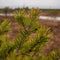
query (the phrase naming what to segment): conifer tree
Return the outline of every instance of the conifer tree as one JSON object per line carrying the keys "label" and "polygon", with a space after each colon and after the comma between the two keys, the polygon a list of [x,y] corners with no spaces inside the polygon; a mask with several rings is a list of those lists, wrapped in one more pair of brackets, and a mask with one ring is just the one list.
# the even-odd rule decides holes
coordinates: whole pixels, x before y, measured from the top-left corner
{"label": "conifer tree", "polygon": [[[19,25],[19,32],[17,33],[18,35],[13,41],[12,43],[8,38],[6,39],[5,37],[4,39],[0,38],[0,56],[0,60],[45,60],[49,59],[47,58],[43,55],[41,55],[41,49],[46,42],[48,42],[48,40],[49,40],[51,36],[50,32],[50,28],[46,27],[48,26],[43,26],[39,24],[38,18],[40,13],[39,14],[39,10],[35,9],[32,9],[28,11],[28,12],[27,14],[25,10],[20,11],[16,11],[14,14],[14,19],[15,17],[16,21]],[[2,36],[3,38],[3,35],[7,33],[9,29],[9,26],[10,24],[8,20],[6,20],[0,24],[0,37]]]}
{"label": "conifer tree", "polygon": [[[39,14],[39,10],[35,9],[31,9],[30,12],[29,10],[27,15],[25,11],[25,10],[20,11],[16,11],[15,16],[17,22],[20,26],[19,33],[19,40],[18,38],[19,43],[17,47],[17,51],[19,51],[16,53],[21,53],[17,55],[22,55],[21,59],[24,60],[22,59],[26,60],[24,59],[29,60],[34,59],[34,57],[38,58],[35,56],[39,56],[41,49],[40,51],[41,46],[45,44],[48,40],[50,38],[50,34],[51,35],[49,30],[51,29],[46,26],[44,26],[40,25],[38,20]],[[23,58],[24,57],[26,58]],[[36,58],[36,60],[37,60],[37,59]]]}

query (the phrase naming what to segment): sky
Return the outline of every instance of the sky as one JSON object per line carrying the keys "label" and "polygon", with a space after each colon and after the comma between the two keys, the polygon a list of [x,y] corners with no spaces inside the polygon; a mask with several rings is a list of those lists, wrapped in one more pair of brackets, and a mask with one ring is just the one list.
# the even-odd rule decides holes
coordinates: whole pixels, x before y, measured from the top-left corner
{"label": "sky", "polygon": [[31,8],[33,7],[46,8],[50,8],[55,9],[53,8],[60,9],[60,0],[0,0],[0,8],[9,7],[15,8],[16,7],[24,7],[22,6],[27,7],[27,6]]}

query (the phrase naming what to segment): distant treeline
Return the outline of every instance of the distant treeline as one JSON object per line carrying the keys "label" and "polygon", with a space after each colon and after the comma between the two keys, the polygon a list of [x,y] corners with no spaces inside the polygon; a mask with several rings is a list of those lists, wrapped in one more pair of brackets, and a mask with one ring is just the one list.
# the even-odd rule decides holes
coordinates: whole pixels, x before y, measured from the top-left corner
{"label": "distant treeline", "polygon": [[16,8],[13,8],[15,9],[8,7],[4,7],[6,8],[0,8],[0,13],[2,13],[6,11],[8,11],[8,13],[12,13],[12,12],[17,10],[21,10],[25,9],[26,10],[31,10],[27,7],[19,8],[20,7]]}
{"label": "distant treeline", "polygon": [[[58,15],[59,17],[60,13],[59,15],[60,11],[60,9],[45,9],[35,8],[38,10],[42,13],[45,13],[42,15],[53,16],[57,16]],[[17,7],[19,8],[13,8],[15,9],[8,7],[4,7],[6,8],[0,8],[0,13],[6,13],[4,14],[11,13],[12,13],[17,10],[18,11],[25,10],[26,12],[32,9],[33,8],[25,7],[21,8]]]}
{"label": "distant treeline", "polygon": [[[24,9],[28,10],[32,8],[26,7],[21,8],[19,7],[15,8],[5,7],[4,8],[0,8],[0,11],[5,9],[9,9],[10,11],[13,10],[19,10]],[[39,8],[35,8],[38,9],[39,9],[43,11],[60,11],[60,9],[45,9],[41,8],[43,9]]]}

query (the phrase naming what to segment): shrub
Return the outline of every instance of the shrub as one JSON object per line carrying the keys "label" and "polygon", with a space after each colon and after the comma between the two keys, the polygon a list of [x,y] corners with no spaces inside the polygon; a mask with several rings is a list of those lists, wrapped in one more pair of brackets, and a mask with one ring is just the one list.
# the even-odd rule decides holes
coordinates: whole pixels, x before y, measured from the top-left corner
{"label": "shrub", "polygon": [[[15,17],[17,22],[19,25],[19,30],[18,37],[15,38],[13,42],[12,43],[9,39],[5,39],[4,37],[4,40],[0,39],[1,40],[0,43],[0,60],[44,60],[45,59],[46,60],[46,58],[43,54],[42,56],[40,52],[41,52],[41,48],[47,41],[48,43],[48,38],[49,40],[51,36],[50,32],[50,28],[49,28],[46,26],[44,26],[40,25],[38,20],[39,14],[39,10],[35,9],[31,9],[31,11],[30,9],[27,15],[25,11],[25,10],[20,11],[16,11],[14,15],[14,17]],[[8,33],[10,22],[9,24],[8,20],[5,20],[0,26],[0,30],[1,30],[0,32],[0,36],[6,33],[7,31]]]}

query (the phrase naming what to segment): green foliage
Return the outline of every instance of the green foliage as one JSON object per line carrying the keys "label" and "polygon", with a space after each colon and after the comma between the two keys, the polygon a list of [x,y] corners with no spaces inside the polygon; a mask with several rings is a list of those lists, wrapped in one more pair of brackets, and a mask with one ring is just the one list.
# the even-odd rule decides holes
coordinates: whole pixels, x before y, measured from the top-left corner
{"label": "green foliage", "polygon": [[5,21],[1,23],[0,26],[0,35],[5,34],[7,31],[8,33],[10,23],[9,22],[8,20],[3,20]]}
{"label": "green foliage", "polygon": [[[27,57],[31,57],[33,60],[34,58],[32,56],[35,54],[39,53],[38,56],[40,53],[41,49],[40,51],[41,46],[45,44],[47,42],[51,35],[49,30],[51,29],[45,26],[40,26],[39,23],[38,19],[39,15],[39,10],[33,9],[31,9],[28,13],[27,15],[25,11],[26,10],[18,11],[14,14],[14,15],[16,19],[16,20],[21,27],[20,28],[19,33],[20,37],[19,35],[20,39],[17,40],[20,40],[18,44],[18,49],[17,50],[19,54],[20,52],[19,56],[20,55],[26,56],[25,55],[27,56],[26,59],[31,59]],[[32,36],[33,34],[33,38]],[[36,56],[36,58],[37,58],[37,57]],[[22,57],[22,59],[23,59],[23,58]]]}
{"label": "green foliage", "polygon": [[60,60],[60,50],[58,51],[53,51],[49,54],[48,59],[49,60]]}
{"label": "green foliage", "polygon": [[48,59],[51,60],[58,60],[56,59],[57,53],[54,51],[52,51],[49,55]]}
{"label": "green foliage", "polygon": [[[8,48],[10,47],[6,46],[10,43],[8,42],[6,41],[8,40],[4,40],[7,38],[4,38],[4,35],[7,34],[8,30],[9,32],[9,28],[10,24],[8,20],[4,20],[0,25],[0,60],[4,60],[5,55],[6,56]],[[7,45],[7,43],[8,43],[8,44]]]}
{"label": "green foliage", "polygon": [[[50,29],[51,28],[46,27],[48,26],[43,26],[39,24],[38,18],[40,13],[39,14],[39,10],[35,9],[32,9],[28,11],[28,12],[27,14],[25,10],[17,11],[15,12],[14,17],[15,19],[16,17],[16,21],[19,25],[19,31],[18,35],[13,41],[12,43],[9,39],[9,38],[0,39],[0,60],[56,60],[56,57],[59,56],[60,56],[60,55],[59,51],[58,53],[54,51],[49,54],[50,55],[46,57],[41,53],[41,49],[46,43],[46,41],[47,43],[51,36]],[[5,33],[6,35],[9,30],[10,22],[7,20],[6,20],[0,24],[0,38],[2,34],[2,38],[3,37]]]}

